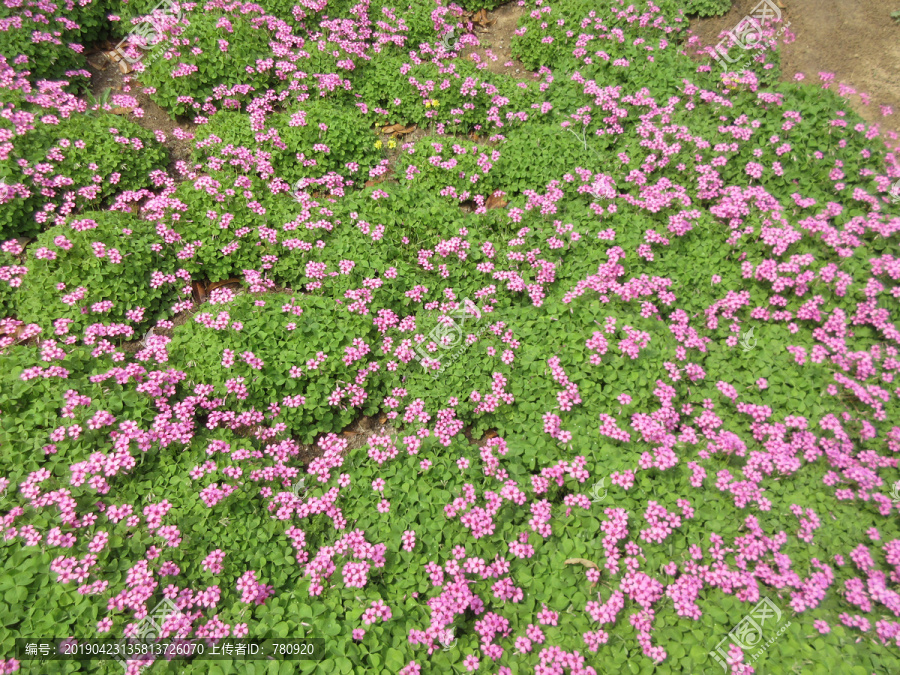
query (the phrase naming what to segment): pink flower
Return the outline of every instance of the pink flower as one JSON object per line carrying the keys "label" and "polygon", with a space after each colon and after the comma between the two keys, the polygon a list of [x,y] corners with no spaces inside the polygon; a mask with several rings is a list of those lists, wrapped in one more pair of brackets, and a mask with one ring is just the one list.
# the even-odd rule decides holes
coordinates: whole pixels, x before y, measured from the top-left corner
{"label": "pink flower", "polygon": [[543,609],[537,614],[538,622],[544,625],[549,625],[556,626],[558,622],[559,614],[560,613],[549,610],[546,605],[543,605]]}
{"label": "pink flower", "polygon": [[221,574],[224,569],[222,563],[225,557],[225,552],[220,549],[216,549],[205,558],[201,564],[203,568],[215,574]]}
{"label": "pink flower", "polygon": [[366,625],[370,625],[380,618],[382,622],[384,622],[390,619],[392,615],[390,608],[380,599],[371,603],[370,607],[366,609],[362,616],[362,620]]}

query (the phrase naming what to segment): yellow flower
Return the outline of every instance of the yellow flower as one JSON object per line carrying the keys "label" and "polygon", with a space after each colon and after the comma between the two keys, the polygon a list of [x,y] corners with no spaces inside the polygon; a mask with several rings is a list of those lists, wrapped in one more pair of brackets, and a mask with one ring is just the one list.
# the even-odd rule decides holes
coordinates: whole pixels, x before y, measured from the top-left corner
{"label": "yellow flower", "polygon": [[391,149],[395,148],[397,144],[395,140],[394,139],[390,139],[392,140],[389,140],[387,145],[389,149]]}
{"label": "yellow flower", "polygon": [[377,140],[374,145],[375,148],[377,149],[381,149],[383,144],[381,140]]}
{"label": "yellow flower", "polygon": [[431,102],[430,100],[426,100],[425,102],[425,106],[426,108],[430,108],[431,106]]}
{"label": "yellow flower", "polygon": [[439,106],[439,102],[437,99],[433,99],[431,102],[432,107],[437,107]]}

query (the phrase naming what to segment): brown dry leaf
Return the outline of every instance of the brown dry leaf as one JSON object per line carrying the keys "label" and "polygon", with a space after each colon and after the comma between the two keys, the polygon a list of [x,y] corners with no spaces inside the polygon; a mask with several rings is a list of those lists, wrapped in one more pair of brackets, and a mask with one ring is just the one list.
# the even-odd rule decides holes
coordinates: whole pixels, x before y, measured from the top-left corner
{"label": "brown dry leaf", "polygon": [[198,281],[192,281],[193,292],[196,298],[201,302],[206,298],[206,292],[203,283]]}
{"label": "brown dry leaf", "polygon": [[207,285],[206,291],[211,293],[214,290],[218,288],[226,285],[235,283],[240,285],[241,281],[240,278],[236,278],[214,282]]}
{"label": "brown dry leaf", "polygon": [[486,204],[486,208],[489,210],[497,208],[501,208],[505,207],[508,203],[505,197],[501,196],[496,196],[492,195],[487,198]]}
{"label": "brown dry leaf", "polygon": [[382,129],[382,133],[387,134],[398,132],[404,128],[404,125],[400,124],[393,124]]}
{"label": "brown dry leaf", "polygon": [[131,73],[133,69],[132,64],[124,60],[120,60],[118,64],[119,69],[122,74],[126,74]]}
{"label": "brown dry leaf", "polygon": [[414,124],[410,126],[397,131],[396,133],[399,135],[405,135],[409,134],[413,132],[417,129],[417,126],[418,125]]}
{"label": "brown dry leaf", "polygon": [[483,29],[493,25],[496,21],[496,19],[488,19],[487,11],[484,9],[480,9],[475,15],[472,19],[473,23],[477,24]]}
{"label": "brown dry leaf", "polygon": [[488,439],[494,438],[498,435],[496,431],[491,429],[492,430],[487,430],[484,435],[485,438]]}
{"label": "brown dry leaf", "polygon": [[131,112],[131,109],[119,106],[115,107],[111,110],[112,114],[122,115],[123,114],[127,114]]}
{"label": "brown dry leaf", "polygon": [[387,416],[385,415],[380,415],[379,418],[379,424],[384,425],[387,421]]}
{"label": "brown dry leaf", "polygon": [[589,560],[581,558],[573,558],[565,560],[565,564],[580,564],[587,567],[599,570],[599,566],[595,563]]}

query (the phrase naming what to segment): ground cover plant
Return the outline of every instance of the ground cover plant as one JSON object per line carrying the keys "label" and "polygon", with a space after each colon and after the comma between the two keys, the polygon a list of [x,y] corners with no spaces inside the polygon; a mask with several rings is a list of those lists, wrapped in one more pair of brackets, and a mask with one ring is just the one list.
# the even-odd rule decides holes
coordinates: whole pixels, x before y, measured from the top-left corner
{"label": "ground cover plant", "polygon": [[[512,48],[521,77],[498,72],[474,53],[473,4],[302,1],[244,2],[35,4],[66,36],[30,32],[31,5],[7,0],[0,20],[0,287],[0,673],[540,673],[900,673],[900,331],[900,176],[896,137],[862,121],[826,72],[815,82],[780,82],[775,20],[738,70],[724,70],[688,32],[686,15],[725,12],[729,2],[524,0]],[[149,622],[162,639],[322,637],[324,661],[109,659],[40,662],[17,653],[16,639],[144,636]],[[148,38],[125,49],[135,71],[107,104],[83,95],[82,53],[90,42],[136,32]],[[136,109],[139,90],[193,131],[176,130],[191,156],[170,166],[166,134],[112,113],[115,106]]]}

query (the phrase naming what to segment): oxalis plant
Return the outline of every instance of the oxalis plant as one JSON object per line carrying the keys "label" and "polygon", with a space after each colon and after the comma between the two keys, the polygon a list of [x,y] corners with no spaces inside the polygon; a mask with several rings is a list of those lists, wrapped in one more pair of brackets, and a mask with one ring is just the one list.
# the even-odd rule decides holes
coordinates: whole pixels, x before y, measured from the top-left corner
{"label": "oxalis plant", "polygon": [[[900,409],[898,405],[900,176],[896,135],[859,117],[830,73],[813,82],[780,80],[777,17],[761,26],[765,40],[718,55],[686,36],[687,16],[725,11],[728,3],[539,1],[505,6],[519,16],[508,63],[473,30],[472,5],[372,2],[121,4],[6,8],[0,50],[0,466],[0,673],[184,673],[766,673],[900,673]],[[146,32],[153,26],[152,48],[132,52],[133,78],[108,103],[136,112],[141,91],[190,128],[169,135],[109,114],[84,115],[95,102],[76,95],[83,56],[97,40]],[[290,639],[314,652],[260,661],[241,653],[210,660],[212,647]],[[105,639],[106,652],[50,661],[36,645],[50,639]],[[202,645],[206,654],[110,653],[142,635],[147,645]],[[174,162],[170,135],[190,147]],[[38,8],[52,27],[31,26]]]}

